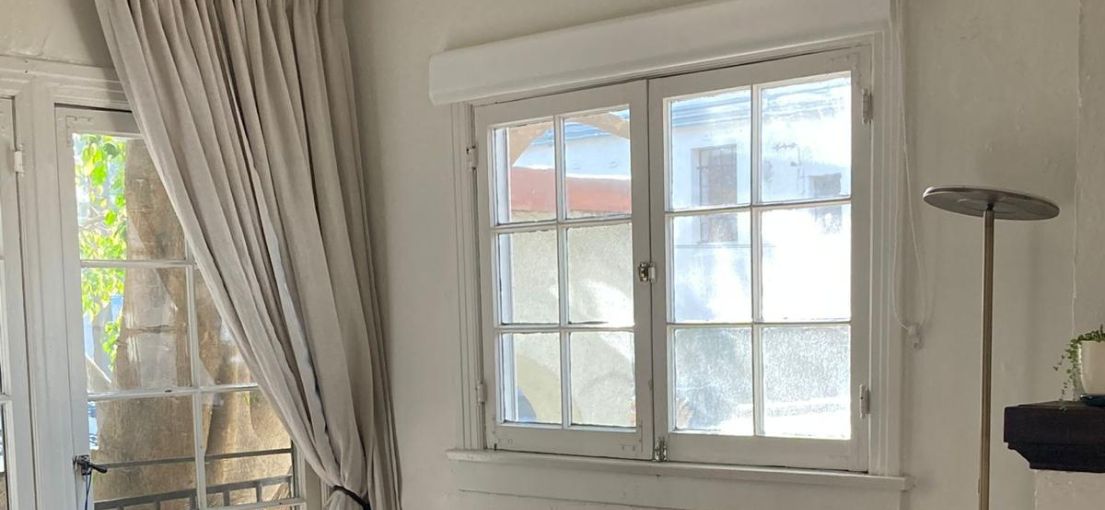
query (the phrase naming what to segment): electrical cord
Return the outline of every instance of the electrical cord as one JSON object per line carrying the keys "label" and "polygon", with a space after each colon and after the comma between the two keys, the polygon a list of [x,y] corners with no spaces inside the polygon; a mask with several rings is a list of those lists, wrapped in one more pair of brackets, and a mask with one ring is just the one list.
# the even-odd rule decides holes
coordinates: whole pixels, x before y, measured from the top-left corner
{"label": "electrical cord", "polygon": [[92,483],[92,475],[93,474],[90,473],[82,475],[85,484],[84,499],[84,510],[89,510],[89,506],[90,494]]}
{"label": "electrical cord", "polygon": [[94,463],[91,459],[89,455],[79,455],[73,459],[74,466],[79,470],[85,485],[84,510],[89,510],[90,503],[91,489],[93,482],[93,476],[94,472],[98,472],[102,474],[107,473],[109,469],[104,466]]}

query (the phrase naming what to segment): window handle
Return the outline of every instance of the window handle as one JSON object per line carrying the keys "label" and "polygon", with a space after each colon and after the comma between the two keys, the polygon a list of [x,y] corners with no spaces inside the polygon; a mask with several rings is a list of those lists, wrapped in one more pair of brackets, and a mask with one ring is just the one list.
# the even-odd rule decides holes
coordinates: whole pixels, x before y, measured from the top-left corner
{"label": "window handle", "polygon": [[89,476],[94,471],[104,474],[108,473],[108,468],[100,464],[92,462],[89,455],[80,455],[75,457],[73,461],[74,465],[79,469],[82,476]]}

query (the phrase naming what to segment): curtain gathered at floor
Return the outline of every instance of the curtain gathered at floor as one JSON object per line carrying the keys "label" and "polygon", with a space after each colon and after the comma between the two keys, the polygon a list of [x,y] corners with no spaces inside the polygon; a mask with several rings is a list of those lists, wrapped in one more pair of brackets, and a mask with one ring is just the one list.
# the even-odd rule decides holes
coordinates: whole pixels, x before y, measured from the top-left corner
{"label": "curtain gathered at floor", "polygon": [[326,507],[331,510],[398,510],[399,485],[393,423],[369,241],[361,157],[342,0],[96,0],[115,67],[212,297],[263,392],[279,413],[300,453],[331,490]]}

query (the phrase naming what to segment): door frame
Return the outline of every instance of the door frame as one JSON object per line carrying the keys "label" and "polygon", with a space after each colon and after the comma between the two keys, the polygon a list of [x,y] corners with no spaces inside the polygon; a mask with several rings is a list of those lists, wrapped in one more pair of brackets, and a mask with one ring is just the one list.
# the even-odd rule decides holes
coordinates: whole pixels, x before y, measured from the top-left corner
{"label": "door frame", "polygon": [[[57,156],[55,144],[54,108],[58,105],[77,105],[90,108],[123,109],[127,106],[125,95],[113,71],[96,67],[0,56],[0,98],[11,99],[14,110],[14,149],[21,153],[23,171],[14,177],[19,193],[23,290],[27,378],[29,398],[29,443],[18,447],[33,465],[30,479],[19,479],[19,509],[72,508],[79,492],[76,476],[58,476],[59,473],[73,473],[71,441],[57,441],[71,433],[72,417],[68,407],[63,409],[55,403],[70,401],[68,356],[57,355],[66,351],[65,323],[59,317],[63,284],[62,275],[55,269],[61,255],[61,239],[57,237],[60,213],[57,207],[43,206],[57,203]],[[34,480],[51,482],[35,484]]]}

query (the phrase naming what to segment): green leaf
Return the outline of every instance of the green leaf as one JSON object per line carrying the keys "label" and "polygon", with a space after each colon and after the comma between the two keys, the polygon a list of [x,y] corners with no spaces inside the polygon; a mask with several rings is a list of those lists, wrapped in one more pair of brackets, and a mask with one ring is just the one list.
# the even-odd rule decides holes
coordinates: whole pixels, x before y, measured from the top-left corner
{"label": "green leaf", "polygon": [[107,168],[105,164],[101,163],[94,164],[94,166],[90,174],[90,178],[92,186],[102,186],[106,182],[107,176]]}

